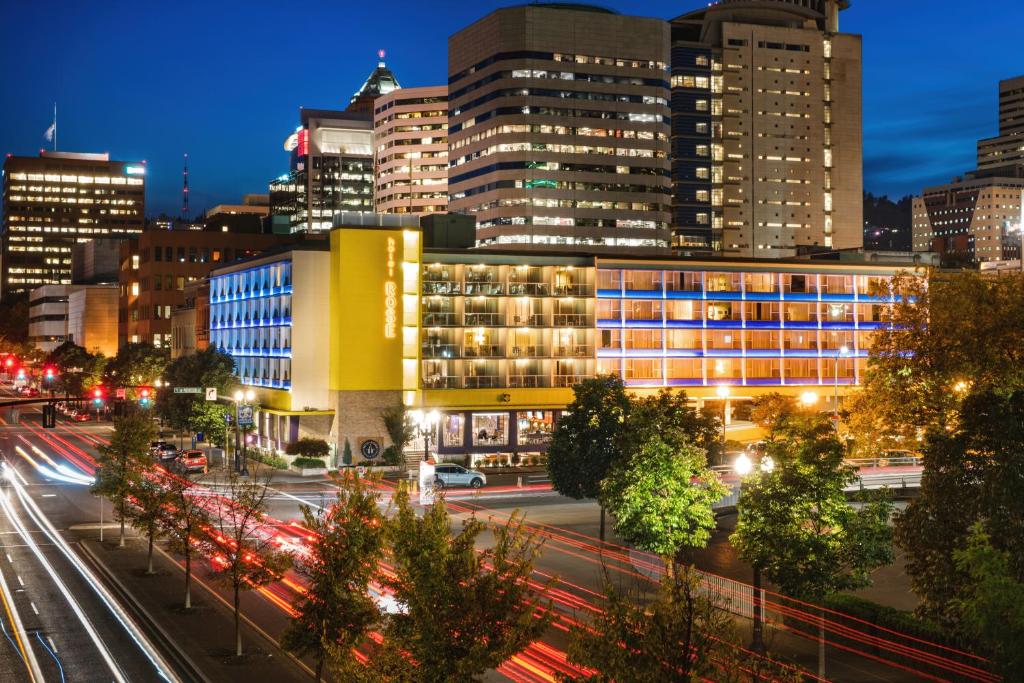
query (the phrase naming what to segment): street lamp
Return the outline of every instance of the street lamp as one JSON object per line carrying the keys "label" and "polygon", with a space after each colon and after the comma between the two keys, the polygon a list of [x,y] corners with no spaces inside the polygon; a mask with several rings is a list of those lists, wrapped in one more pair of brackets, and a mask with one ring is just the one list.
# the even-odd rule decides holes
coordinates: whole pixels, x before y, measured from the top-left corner
{"label": "street lamp", "polygon": [[[762,653],[766,650],[763,640],[764,606],[763,608],[761,569],[759,564],[753,563],[753,628],[750,649],[756,652]],[[733,469],[740,478],[740,495],[741,497],[746,482],[746,478],[753,470],[753,463],[745,454],[741,454],[734,462]],[[769,474],[774,470],[775,464],[773,459],[766,454],[760,459],[759,466],[760,473]]]}
{"label": "street lamp", "polygon": [[844,344],[839,348],[837,356],[835,360],[834,375],[834,411],[833,415],[836,429],[838,429],[839,418],[838,407],[838,390],[839,368],[840,360],[845,357],[851,352],[848,346]]}
{"label": "street lamp", "polygon": [[[241,440],[240,436],[241,426],[239,422],[239,409],[241,405],[251,404],[255,397],[255,393],[252,389],[248,389],[243,392],[241,389],[236,389],[233,395],[235,406],[235,471],[242,476],[249,476],[247,465],[247,447],[248,439]],[[241,459],[239,460],[239,452],[241,452]]]}
{"label": "street lamp", "polygon": [[801,394],[799,398],[799,403],[805,407],[809,408],[817,403],[819,398],[817,393],[812,391],[806,391]]}
{"label": "street lamp", "polygon": [[426,412],[419,410],[410,411],[410,416],[418,434],[424,441],[424,454],[423,461],[429,461],[429,454],[430,440],[440,420],[440,415],[437,410],[433,410]]}

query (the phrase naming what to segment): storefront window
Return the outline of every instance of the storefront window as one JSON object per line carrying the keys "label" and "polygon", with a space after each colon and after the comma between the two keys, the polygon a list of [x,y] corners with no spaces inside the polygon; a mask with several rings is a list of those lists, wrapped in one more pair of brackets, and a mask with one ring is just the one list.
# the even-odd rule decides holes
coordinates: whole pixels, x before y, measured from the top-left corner
{"label": "storefront window", "polygon": [[503,446],[508,444],[508,413],[475,413],[472,417],[472,426],[473,444],[479,446]]}
{"label": "storefront window", "polygon": [[442,439],[444,447],[459,447],[463,445],[463,437],[465,420],[462,414],[445,414],[443,418],[442,429]]}
{"label": "storefront window", "polygon": [[554,426],[553,411],[524,411],[517,414],[518,435],[518,445],[547,445],[550,441]]}

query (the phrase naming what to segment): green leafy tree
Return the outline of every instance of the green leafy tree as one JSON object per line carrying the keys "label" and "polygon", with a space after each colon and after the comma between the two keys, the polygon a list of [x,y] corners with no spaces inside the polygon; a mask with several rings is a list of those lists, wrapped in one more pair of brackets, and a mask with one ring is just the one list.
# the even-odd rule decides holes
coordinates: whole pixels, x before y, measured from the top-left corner
{"label": "green leafy tree", "polygon": [[104,373],[104,382],[111,387],[125,387],[152,386],[158,378],[161,378],[169,362],[169,349],[157,349],[151,343],[130,343],[120,346],[117,353],[107,364]]}
{"label": "green leafy tree", "polygon": [[631,683],[661,683],[667,681],[749,681],[755,683],[766,680],[797,683],[802,680],[795,669],[771,663],[752,655],[739,645],[733,616],[724,608],[729,600],[703,585],[699,572],[691,566],[683,566],[676,574],[663,576],[655,595],[631,595],[618,591],[608,582],[605,588],[607,603],[590,624],[581,624],[573,630],[567,653],[569,661],[593,671],[575,680],[596,683],[627,681]]}
{"label": "green leafy tree", "polygon": [[400,464],[404,458],[404,451],[414,437],[414,428],[405,405],[400,402],[385,409],[382,414],[382,420],[392,445],[388,446],[382,456],[385,463],[391,465]]}
{"label": "green leafy tree", "polygon": [[[827,419],[819,416],[817,420],[809,419],[789,428],[783,437],[769,445],[768,452],[776,466],[770,472],[760,471],[749,478],[742,489],[737,508],[738,518],[735,530],[730,539],[742,559],[764,574],[787,595],[811,602],[819,601],[828,594],[869,586],[871,570],[893,562],[891,530],[888,524],[893,506],[886,494],[875,495],[857,510],[847,500],[844,488],[856,480],[856,471],[843,463],[843,448]],[[819,676],[824,676],[824,632],[819,638]]]}
{"label": "green leafy tree", "polygon": [[176,429],[183,430],[189,428],[195,404],[205,402],[205,397],[201,394],[174,394],[173,387],[210,387],[218,389],[218,395],[226,395],[229,389],[237,384],[234,377],[234,362],[231,356],[211,347],[190,355],[180,357],[169,363],[164,372],[164,378],[170,386],[160,389],[157,396],[157,404],[160,414]]}
{"label": "green leafy tree", "polygon": [[[287,445],[285,452],[290,455],[322,459],[327,457],[330,452],[330,446],[325,440],[306,437],[298,440]],[[349,448],[349,453],[351,457],[351,451]]]}
{"label": "green leafy tree", "polygon": [[[556,426],[548,452],[547,466],[554,490],[573,499],[599,499],[602,480],[606,477],[612,464],[625,458],[621,436],[629,413],[630,401],[621,378],[613,375],[584,380],[574,387],[574,398]],[[605,538],[605,511],[602,505],[600,520],[600,540]]]}
{"label": "green leafy tree", "polygon": [[188,423],[193,431],[203,433],[206,440],[214,446],[222,447],[226,444],[228,433],[228,423],[225,417],[229,414],[230,408],[220,403],[205,400],[192,402]]}
{"label": "green leafy tree", "polygon": [[154,574],[153,565],[153,555],[154,543],[157,536],[163,529],[161,522],[166,513],[166,507],[171,502],[170,493],[166,485],[163,481],[154,478],[154,473],[142,473],[133,483],[131,494],[132,505],[127,508],[126,512],[131,525],[146,536],[148,542],[147,563],[146,573],[150,575]]}
{"label": "green leafy tree", "polygon": [[974,642],[982,644],[992,656],[999,671],[1007,681],[1024,680],[1024,614],[1024,582],[1019,579],[1011,553],[994,548],[981,524],[975,524],[964,548],[954,551],[954,557],[957,567],[968,579],[962,587],[959,597],[954,599],[953,605],[960,618],[960,630]]}
{"label": "green leafy tree", "polygon": [[780,435],[788,421],[798,410],[796,401],[791,397],[776,392],[772,392],[758,397],[753,402],[751,414],[751,420],[766,431],[766,441],[775,441]]}
{"label": "green leafy tree", "polygon": [[57,370],[57,375],[55,389],[64,391],[67,396],[84,396],[91,387],[101,384],[104,370],[107,360],[102,354],[91,354],[82,347],[68,341],[55,348],[45,359],[45,364],[54,366]]}
{"label": "green leafy tree", "polygon": [[338,489],[337,499],[331,506],[315,511],[308,506],[301,506],[305,525],[315,539],[309,547],[309,554],[297,568],[306,579],[308,590],[282,640],[282,646],[301,657],[312,656],[316,664],[316,680],[321,680],[325,660],[331,659],[331,674],[338,680],[353,680],[364,667],[352,654],[353,649],[363,643],[370,628],[381,620],[379,608],[369,593],[369,585],[377,576],[385,548],[384,526],[385,518],[379,507],[379,495],[371,482],[348,471],[333,477]]}
{"label": "green leafy tree", "polygon": [[133,412],[114,420],[114,430],[108,445],[99,446],[98,453],[97,483],[92,488],[92,492],[112,500],[120,525],[119,545],[123,547],[125,543],[125,524],[129,517],[128,510],[133,493],[138,487],[143,473],[149,464],[148,450],[155,435],[155,431],[152,420],[143,413]]}
{"label": "green leafy tree", "polygon": [[631,397],[626,428],[621,433],[622,449],[626,451],[655,437],[674,447],[691,444],[706,452],[708,460],[714,461],[722,455],[721,423],[719,418],[702,413],[690,405],[686,392],[664,389],[655,395],[644,397]]}
{"label": "green leafy tree", "polygon": [[705,547],[717,523],[711,506],[728,494],[728,490],[708,467],[704,450],[684,440],[673,446],[652,433],[629,458],[613,464],[601,487],[600,502],[612,515],[616,532],[637,547],[661,556],[671,574],[679,555],[688,549]]}
{"label": "green leafy tree", "polygon": [[970,577],[956,561],[955,553],[967,546],[972,527],[979,523],[997,549],[1008,552],[1016,580],[1024,581],[1024,502],[1024,460],[1020,455],[1024,447],[1024,390],[1008,394],[984,391],[971,393],[963,400],[959,420],[945,428],[928,432],[924,449],[924,467],[919,494],[896,519],[896,541],[906,552],[906,570],[915,593],[921,598],[920,612],[951,627],[955,626],[959,616],[953,606],[963,587],[970,584]]}
{"label": "green leafy tree", "polygon": [[353,459],[351,445],[347,437],[344,442],[344,446],[343,450],[342,459],[344,465],[351,465]]}
{"label": "green leafy tree", "polygon": [[166,511],[160,521],[163,532],[168,540],[170,548],[183,556],[185,577],[184,594],[184,609],[191,610],[192,558],[198,546],[200,550],[208,548],[209,544],[204,529],[209,525],[210,517],[204,502],[205,498],[203,491],[199,490],[196,483],[186,477],[169,477],[166,481],[168,500]]}
{"label": "green leafy tree", "polygon": [[528,584],[540,546],[534,533],[527,531],[520,515],[514,514],[506,524],[493,527],[493,545],[478,551],[477,544],[487,527],[473,516],[455,534],[442,498],[426,509],[421,519],[412,507],[406,487],[400,487],[394,498],[396,514],[387,526],[389,546],[393,557],[394,575],[382,581],[405,610],[386,616],[382,673],[386,679],[431,683],[459,683],[478,679],[486,670],[495,668],[540,636],[551,622],[547,604]]}
{"label": "green leafy tree", "polygon": [[214,555],[212,565],[215,575],[232,591],[235,634],[235,655],[239,657],[243,654],[241,631],[241,611],[240,600],[242,592],[259,588],[277,579],[290,566],[292,558],[289,554],[280,551],[275,543],[273,534],[261,532],[267,510],[268,482],[240,477],[233,472],[228,480],[225,495],[231,503],[226,502],[218,505],[212,516],[212,525],[216,532],[210,540]]}

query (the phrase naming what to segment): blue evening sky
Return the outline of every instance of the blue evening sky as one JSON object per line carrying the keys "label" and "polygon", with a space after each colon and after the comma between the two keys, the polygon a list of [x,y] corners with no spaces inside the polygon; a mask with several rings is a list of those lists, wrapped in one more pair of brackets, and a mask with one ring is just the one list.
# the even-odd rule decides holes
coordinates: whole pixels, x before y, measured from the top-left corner
{"label": "blue evening sky", "polygon": [[[0,0],[0,153],[33,154],[47,144],[43,138],[57,100],[59,149],[74,151],[108,151],[117,159],[148,161],[148,213],[177,212],[180,202],[182,153],[189,152],[192,214],[219,202],[236,202],[246,192],[266,192],[267,181],[288,168],[282,141],[297,123],[297,107],[342,107],[375,65],[377,49],[387,49],[387,62],[404,86],[445,83],[447,36],[493,9],[513,3],[496,0],[283,1],[148,0],[54,1]],[[842,30],[864,35],[864,166],[866,190],[899,196],[973,168],[976,138],[997,133],[997,80],[1024,73],[1024,52],[1020,48],[1020,27],[1024,22],[1024,2],[998,0],[998,11],[985,11],[962,0],[857,0],[842,15]],[[607,0],[602,4],[627,13],[670,18],[703,4],[693,0],[634,2]]]}

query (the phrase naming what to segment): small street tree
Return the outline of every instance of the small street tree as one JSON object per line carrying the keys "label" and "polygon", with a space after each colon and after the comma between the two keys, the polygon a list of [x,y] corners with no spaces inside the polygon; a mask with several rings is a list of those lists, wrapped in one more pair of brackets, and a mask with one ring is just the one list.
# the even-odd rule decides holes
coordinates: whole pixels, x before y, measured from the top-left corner
{"label": "small street tree", "polygon": [[[730,539],[742,559],[764,574],[787,595],[806,601],[819,601],[829,594],[870,585],[871,570],[893,561],[892,536],[888,523],[893,507],[886,493],[871,497],[860,509],[855,509],[847,500],[844,488],[857,479],[855,470],[843,463],[843,448],[827,418],[819,416],[789,425],[784,436],[770,445],[768,451],[776,466],[770,472],[760,471],[745,482],[737,507],[738,518],[735,530]],[[824,677],[824,619],[819,630],[819,676]]]}
{"label": "small street tree", "polygon": [[208,546],[208,538],[204,530],[210,523],[210,516],[206,508],[206,499],[192,480],[184,477],[169,477],[166,482],[168,502],[161,520],[161,526],[171,549],[184,557],[184,609],[191,610],[192,560],[196,545]]}
{"label": "small street tree", "polygon": [[280,551],[274,541],[274,535],[264,528],[264,518],[267,509],[268,481],[249,480],[233,473],[227,481],[226,501],[219,502],[215,511],[211,516],[215,532],[211,541],[213,556],[212,566],[219,579],[232,590],[235,633],[235,656],[243,656],[240,600],[242,591],[257,589],[275,580],[290,566],[292,558],[289,554]]}
{"label": "small street tree", "polygon": [[66,341],[52,351],[45,359],[45,363],[56,368],[58,388],[63,390],[67,396],[83,396],[89,388],[100,383],[107,360],[102,354],[92,354],[70,341]]}
{"label": "small street tree", "polygon": [[699,572],[691,566],[684,566],[673,575],[665,575],[652,596],[621,592],[606,582],[607,603],[591,623],[578,625],[572,632],[567,654],[569,662],[593,671],[577,680],[605,683],[609,681],[628,681],[632,683],[693,682],[705,680],[758,683],[769,680],[779,683],[797,683],[802,680],[795,669],[768,662],[739,647],[734,618],[725,608],[729,598],[710,591],[702,582]]}
{"label": "small street tree", "polygon": [[147,569],[146,573],[151,576],[154,572],[153,565],[153,552],[155,539],[163,528],[161,521],[167,513],[166,507],[170,501],[170,494],[165,483],[154,478],[154,474],[143,471],[138,478],[134,480],[131,489],[130,496],[132,503],[126,510],[130,522],[135,528],[146,536],[148,542]]}
{"label": "small street tree", "polygon": [[[548,452],[547,468],[554,489],[563,495],[576,499],[599,499],[601,483],[614,462],[624,460],[622,433],[630,410],[630,401],[621,378],[615,376],[600,376],[584,381],[574,387],[574,398],[556,426]],[[605,510],[601,506],[599,539],[605,539]]]}
{"label": "small street tree", "polygon": [[752,421],[766,431],[766,441],[773,442],[779,438],[788,421],[797,410],[797,405],[793,397],[784,395],[777,392],[772,392],[758,397],[754,400],[751,413]]}
{"label": "small street tree", "polygon": [[125,523],[129,519],[128,510],[133,493],[138,486],[143,472],[149,465],[148,450],[155,433],[153,422],[149,416],[141,412],[132,412],[114,421],[114,430],[109,445],[99,446],[98,455],[97,483],[92,488],[93,493],[104,496],[111,500],[120,523],[119,545],[123,548],[125,541]]}
{"label": "small street tree", "polygon": [[226,417],[229,413],[229,407],[219,403],[205,400],[192,403],[188,420],[188,424],[195,433],[203,433],[207,442],[213,445],[223,447],[226,443],[228,431],[228,424]]}
{"label": "small street tree", "polygon": [[116,355],[108,361],[104,370],[104,382],[109,386],[131,387],[142,386],[152,386],[156,379],[160,378],[169,362],[169,351],[165,349],[159,349],[149,343],[130,343],[120,346]]}
{"label": "small street tree", "polygon": [[157,406],[160,413],[175,429],[183,430],[190,427],[195,404],[206,402],[201,394],[174,393],[172,388],[189,386],[217,388],[219,395],[226,395],[229,388],[236,384],[234,377],[234,362],[231,356],[211,347],[193,354],[179,357],[167,365],[164,372],[164,378],[169,386],[160,390],[157,395]]}
{"label": "small street tree", "polygon": [[369,584],[378,574],[385,547],[384,528],[385,518],[379,506],[379,495],[371,482],[350,470],[332,476],[338,488],[337,501],[325,509],[314,510],[308,506],[301,506],[306,528],[314,539],[297,570],[307,579],[307,592],[282,640],[282,646],[300,656],[312,656],[316,664],[316,680],[321,680],[325,662],[330,656],[332,673],[338,680],[352,680],[363,667],[352,654],[353,649],[365,640],[368,630],[380,620],[380,610],[369,593]]}
{"label": "small street tree", "polygon": [[644,397],[631,397],[626,429],[622,431],[622,449],[627,452],[656,437],[673,447],[691,444],[705,452],[707,461],[715,461],[721,453],[722,445],[720,419],[700,412],[690,404],[686,392],[664,389],[655,395]]}
{"label": "small street tree", "polygon": [[668,573],[673,573],[679,555],[688,549],[705,547],[717,523],[711,506],[729,493],[715,473],[708,468],[705,453],[702,449],[685,441],[672,446],[657,435],[650,435],[629,458],[613,464],[601,485],[600,501],[612,515],[616,532],[637,547],[662,557]]}
{"label": "small street tree", "polygon": [[493,545],[479,551],[476,544],[487,527],[473,516],[466,520],[458,533],[454,533],[443,499],[428,507],[420,519],[413,508],[406,487],[400,487],[394,498],[396,514],[387,526],[388,542],[393,559],[394,577],[382,581],[404,610],[386,617],[384,631],[384,680],[403,680],[426,683],[459,683],[478,679],[487,670],[498,666],[540,636],[551,621],[545,601],[530,586],[528,581],[541,546],[534,534],[525,529],[520,515],[514,514],[507,523],[493,528]]}
{"label": "small street tree", "polygon": [[404,450],[414,438],[414,429],[406,408],[404,404],[400,402],[385,409],[381,415],[385,428],[392,443],[384,452],[383,459],[386,464],[400,464],[404,458]]}

